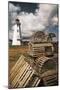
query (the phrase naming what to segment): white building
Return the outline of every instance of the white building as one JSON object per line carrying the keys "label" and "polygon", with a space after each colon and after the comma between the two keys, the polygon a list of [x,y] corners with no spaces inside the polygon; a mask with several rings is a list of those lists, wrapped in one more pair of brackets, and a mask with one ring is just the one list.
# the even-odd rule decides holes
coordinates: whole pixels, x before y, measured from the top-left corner
{"label": "white building", "polygon": [[[16,19],[16,23],[13,27],[13,34],[12,45],[21,45],[21,32],[20,24],[19,19]],[[20,38],[20,39],[18,39],[18,35]]]}

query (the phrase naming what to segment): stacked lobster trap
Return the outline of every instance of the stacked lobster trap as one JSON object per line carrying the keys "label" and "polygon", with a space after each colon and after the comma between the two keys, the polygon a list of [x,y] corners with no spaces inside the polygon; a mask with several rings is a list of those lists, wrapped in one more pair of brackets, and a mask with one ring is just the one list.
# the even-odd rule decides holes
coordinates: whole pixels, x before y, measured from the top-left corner
{"label": "stacked lobster trap", "polygon": [[42,55],[49,56],[53,55],[54,51],[54,49],[53,44],[49,41],[48,40],[48,35],[45,35],[44,32],[40,31],[39,32],[35,32],[31,39],[31,41],[29,43],[29,54],[34,57],[37,57]]}
{"label": "stacked lobster trap", "polygon": [[43,86],[47,86],[58,85],[58,71],[57,67],[58,69],[57,64],[57,55],[54,55],[54,48],[52,42],[48,41],[48,36],[46,35],[41,31],[34,33],[33,36],[32,36],[30,41],[28,45],[29,49],[29,53],[28,51],[27,55],[21,55],[19,59],[18,59],[16,63],[13,67],[10,72],[9,79],[10,83],[9,81],[9,87],[14,88],[19,87],[17,88],[22,87],[35,87],[40,86],[38,87]]}

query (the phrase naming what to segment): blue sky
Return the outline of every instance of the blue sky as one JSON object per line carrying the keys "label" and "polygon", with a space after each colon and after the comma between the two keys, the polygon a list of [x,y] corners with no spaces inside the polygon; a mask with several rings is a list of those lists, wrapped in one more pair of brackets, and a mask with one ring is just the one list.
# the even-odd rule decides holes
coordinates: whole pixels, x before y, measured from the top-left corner
{"label": "blue sky", "polygon": [[59,32],[58,34],[59,31],[58,28],[59,30],[58,26],[50,26],[49,30],[50,34],[52,32],[53,34],[54,32],[56,36],[55,40],[57,41],[59,36],[58,37]]}

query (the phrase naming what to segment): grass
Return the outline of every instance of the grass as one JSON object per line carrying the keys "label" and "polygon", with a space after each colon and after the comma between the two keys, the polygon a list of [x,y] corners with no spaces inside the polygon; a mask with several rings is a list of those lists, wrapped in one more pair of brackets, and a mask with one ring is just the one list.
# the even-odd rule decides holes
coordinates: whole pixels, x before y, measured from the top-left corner
{"label": "grass", "polygon": [[10,46],[9,49],[9,69],[11,69],[14,65],[18,59],[21,55],[22,54],[24,54],[28,52],[28,46]]}
{"label": "grass", "polygon": [[[22,54],[26,57],[29,63],[32,63],[33,62],[33,58],[27,54],[29,49],[28,50],[28,46],[9,46],[9,69],[11,69],[15,64],[19,58]],[[45,64],[45,65],[42,70],[43,73],[45,70],[49,70],[54,68],[54,65],[50,62],[46,62],[49,64]]]}

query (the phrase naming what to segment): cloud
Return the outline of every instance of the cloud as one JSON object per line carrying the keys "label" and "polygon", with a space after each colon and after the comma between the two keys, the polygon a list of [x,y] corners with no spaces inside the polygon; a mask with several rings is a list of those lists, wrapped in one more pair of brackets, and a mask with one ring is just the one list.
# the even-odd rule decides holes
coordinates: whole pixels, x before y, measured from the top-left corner
{"label": "cloud", "polygon": [[[21,23],[21,27],[22,35],[24,36],[28,36],[32,35],[34,31],[38,31],[46,29],[47,25],[48,27],[50,23],[53,23],[53,25],[57,24],[58,20],[56,16],[57,14],[57,9],[56,11],[57,5],[47,4],[38,4],[38,9],[36,9],[34,14],[32,13],[25,12],[23,11],[24,12],[21,11],[18,16],[16,12],[14,14],[13,12],[12,18],[15,18],[13,19],[12,20],[13,24],[16,17],[18,17],[19,18]],[[14,11],[12,10],[16,11],[20,9],[18,8],[22,9],[20,7],[16,7],[16,6],[10,4],[10,11]],[[12,33],[12,35],[13,35],[13,34]]]}
{"label": "cloud", "polygon": [[21,7],[16,6],[18,7],[15,6],[11,3],[9,3],[9,12],[14,12],[21,9],[19,8]]}
{"label": "cloud", "polygon": [[54,7],[55,9],[56,5],[46,4],[39,4],[38,7],[40,8],[36,9],[35,14],[31,13],[30,14],[25,12],[21,12],[19,16],[19,18],[21,22],[21,26],[22,32],[24,32],[28,34],[29,35],[33,34],[32,33],[32,31],[36,31],[43,30],[47,27],[46,26],[50,25],[49,24],[49,20],[51,23],[51,20],[52,16],[49,16],[53,13],[51,12],[55,10]]}
{"label": "cloud", "polygon": [[18,6],[15,6],[11,3],[9,3],[9,10],[8,8],[9,12],[9,29],[11,30],[14,23],[15,23],[15,19],[17,15],[17,11],[20,11],[22,9]]}
{"label": "cloud", "polygon": [[53,17],[52,17],[51,21],[52,25],[58,25],[58,19],[57,15]]}
{"label": "cloud", "polygon": [[28,14],[29,13],[25,13],[21,14],[18,18],[19,18],[21,22],[21,25],[22,33],[26,34],[25,33],[28,35],[32,35],[32,31],[34,31],[38,30],[36,31],[44,29],[46,27],[44,25],[40,24],[39,18],[32,13]]}

